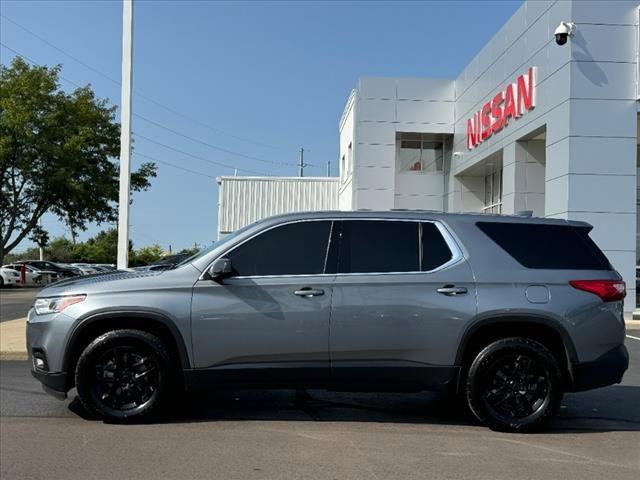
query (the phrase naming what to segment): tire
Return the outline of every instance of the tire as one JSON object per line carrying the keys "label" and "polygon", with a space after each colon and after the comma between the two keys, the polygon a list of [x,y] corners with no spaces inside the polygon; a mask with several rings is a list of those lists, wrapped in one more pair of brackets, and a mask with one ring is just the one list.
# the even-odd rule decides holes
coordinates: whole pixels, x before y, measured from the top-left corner
{"label": "tire", "polygon": [[78,360],[75,371],[75,380],[78,397],[86,410],[97,417],[113,422],[138,421],[146,419],[160,410],[169,397],[172,383],[172,373],[170,357],[163,343],[155,336],[144,331],[123,329],[106,332],[95,339],[84,349]]}
{"label": "tire", "polygon": [[562,375],[558,361],[544,345],[531,339],[520,337],[514,337],[494,341],[479,352],[470,365],[464,386],[464,395],[466,406],[477,420],[494,430],[512,432],[528,432],[538,430],[556,414],[563,396]]}

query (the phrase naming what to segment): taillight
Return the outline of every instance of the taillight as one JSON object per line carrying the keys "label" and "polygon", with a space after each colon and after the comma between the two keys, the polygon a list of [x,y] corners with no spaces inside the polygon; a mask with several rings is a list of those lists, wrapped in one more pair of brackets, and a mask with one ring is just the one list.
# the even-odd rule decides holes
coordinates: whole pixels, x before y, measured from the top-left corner
{"label": "taillight", "polygon": [[622,300],[626,295],[626,289],[625,282],[620,280],[572,280],[568,283],[574,288],[592,293],[599,296],[604,302]]}

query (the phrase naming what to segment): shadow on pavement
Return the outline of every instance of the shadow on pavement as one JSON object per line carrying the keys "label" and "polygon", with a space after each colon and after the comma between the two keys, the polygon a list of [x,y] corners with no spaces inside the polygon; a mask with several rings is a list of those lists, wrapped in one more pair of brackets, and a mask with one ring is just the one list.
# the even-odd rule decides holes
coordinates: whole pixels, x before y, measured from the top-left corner
{"label": "shadow on pavement", "polygon": [[[144,423],[188,423],[226,421],[305,421],[328,422],[362,422],[469,426],[475,424],[453,397],[428,392],[416,393],[339,393],[320,390],[309,390],[303,399],[298,398],[294,390],[245,390],[185,395],[174,403],[169,412],[160,417],[152,418]],[[611,431],[640,431],[640,387],[617,385],[594,391],[566,395],[557,417],[543,433],[549,434],[606,432]],[[70,410],[83,418],[91,419],[76,398],[69,405]]]}

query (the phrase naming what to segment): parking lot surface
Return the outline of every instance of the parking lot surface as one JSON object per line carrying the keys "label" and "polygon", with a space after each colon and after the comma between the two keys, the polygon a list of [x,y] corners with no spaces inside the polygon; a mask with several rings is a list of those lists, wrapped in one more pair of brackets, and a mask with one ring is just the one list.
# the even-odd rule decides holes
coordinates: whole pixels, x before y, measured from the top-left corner
{"label": "parking lot surface", "polygon": [[31,307],[39,290],[39,287],[9,287],[0,289],[0,322],[8,321],[26,317],[28,311]]}
{"label": "parking lot surface", "polygon": [[[291,391],[258,391],[222,392],[183,399],[173,415],[142,425],[112,425],[86,418],[73,393],[64,403],[45,395],[29,373],[27,362],[0,362],[0,478],[5,479],[84,479],[89,478],[170,479],[413,479],[440,478],[471,479],[640,479],[640,341],[628,337],[627,344],[631,354],[631,365],[622,384],[584,393],[567,395],[559,415],[546,433],[523,435],[497,433],[472,424],[453,407],[448,399],[430,394],[357,394],[310,391],[310,399],[299,404]],[[628,332],[639,337],[640,331]]]}

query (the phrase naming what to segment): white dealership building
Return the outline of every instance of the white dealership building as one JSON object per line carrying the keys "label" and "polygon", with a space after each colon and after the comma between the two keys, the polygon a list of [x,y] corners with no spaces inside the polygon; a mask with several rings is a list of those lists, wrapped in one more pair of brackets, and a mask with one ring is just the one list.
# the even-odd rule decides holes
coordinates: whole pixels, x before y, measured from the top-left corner
{"label": "white dealership building", "polygon": [[[455,79],[362,77],[348,98],[340,123],[340,176],[337,187],[337,206],[343,210],[427,209],[454,212],[464,211],[511,214],[529,210],[536,216],[587,221],[595,227],[591,235],[627,282],[628,294],[624,309],[629,313],[636,307],[635,270],[638,244],[639,60],[639,1],[526,1]],[[571,33],[564,45],[558,45],[554,33],[562,21]]]}

